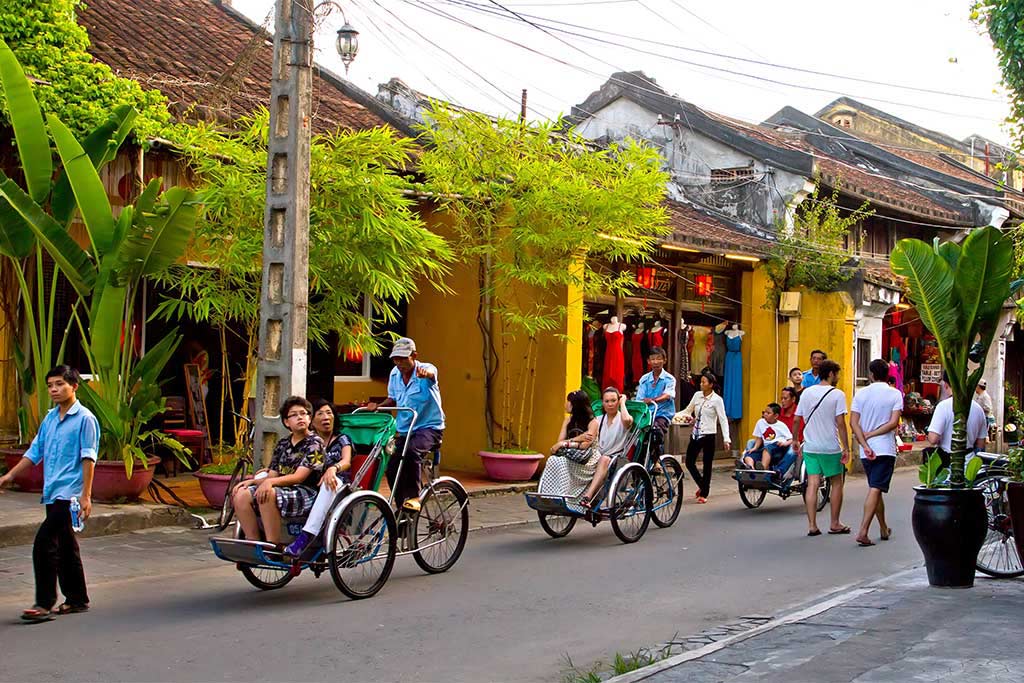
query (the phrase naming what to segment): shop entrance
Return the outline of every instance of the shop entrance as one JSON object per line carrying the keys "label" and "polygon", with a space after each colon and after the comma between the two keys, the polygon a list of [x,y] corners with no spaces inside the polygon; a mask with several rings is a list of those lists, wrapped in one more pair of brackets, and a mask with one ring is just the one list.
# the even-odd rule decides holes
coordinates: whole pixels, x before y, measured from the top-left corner
{"label": "shop entrance", "polygon": [[926,431],[935,404],[939,401],[942,370],[937,340],[925,327],[916,309],[902,302],[889,310],[884,317],[882,345],[883,357],[890,363],[890,377],[895,380],[895,386],[904,393],[905,401],[903,416],[910,420],[917,433]]}

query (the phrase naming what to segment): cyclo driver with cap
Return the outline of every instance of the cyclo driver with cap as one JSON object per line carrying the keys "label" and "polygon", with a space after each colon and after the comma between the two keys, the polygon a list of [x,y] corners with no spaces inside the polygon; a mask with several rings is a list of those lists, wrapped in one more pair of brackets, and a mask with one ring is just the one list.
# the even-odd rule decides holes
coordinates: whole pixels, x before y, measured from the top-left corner
{"label": "cyclo driver with cap", "polygon": [[[441,444],[445,422],[438,380],[438,372],[436,366],[418,360],[415,341],[410,338],[403,337],[396,340],[390,355],[395,367],[391,371],[388,382],[388,398],[379,404],[370,403],[366,407],[371,410],[386,407],[412,408],[417,414],[416,424],[412,426],[412,413],[400,410],[396,414],[397,436],[395,454],[390,458],[386,474],[391,489],[394,493],[396,505],[410,511],[419,511],[420,464],[424,455],[432,452]],[[404,450],[406,464],[401,468],[401,481],[395,481]]]}

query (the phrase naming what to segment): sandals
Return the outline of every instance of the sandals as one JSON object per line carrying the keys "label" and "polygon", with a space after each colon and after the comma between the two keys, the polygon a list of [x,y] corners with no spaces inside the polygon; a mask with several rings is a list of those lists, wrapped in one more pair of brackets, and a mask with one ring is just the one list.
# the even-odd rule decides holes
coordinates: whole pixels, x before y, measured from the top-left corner
{"label": "sandals", "polygon": [[811,530],[807,532],[807,536],[810,537],[820,536],[822,532],[821,533],[820,529],[814,529],[816,530]]}
{"label": "sandals", "polygon": [[851,528],[847,526],[844,526],[839,529],[830,529],[828,532],[829,535],[842,535],[851,533]]}
{"label": "sandals", "polygon": [[859,547],[869,547],[876,546],[874,542],[867,538],[862,539],[858,538],[856,541]]}
{"label": "sandals", "polygon": [[889,541],[892,536],[893,531],[891,527],[890,527],[885,534],[880,534],[880,540],[883,541]]}
{"label": "sandals", "polygon": [[21,615],[21,619],[34,623],[38,623],[54,620],[54,614],[51,610],[35,605],[32,607],[24,610]]}
{"label": "sandals", "polygon": [[54,611],[58,615],[66,615],[87,612],[90,608],[88,604],[82,605],[75,605],[65,602],[58,606]]}
{"label": "sandals", "polygon": [[580,496],[577,502],[578,505],[586,510],[590,510],[592,505],[590,497],[584,494]]}

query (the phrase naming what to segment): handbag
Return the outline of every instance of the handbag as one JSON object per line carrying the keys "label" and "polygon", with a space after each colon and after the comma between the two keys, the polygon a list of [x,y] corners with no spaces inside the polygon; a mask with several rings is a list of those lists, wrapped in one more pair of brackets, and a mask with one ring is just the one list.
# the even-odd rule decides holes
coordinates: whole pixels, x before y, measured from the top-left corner
{"label": "handbag", "polygon": [[554,455],[564,457],[573,462],[580,464],[584,464],[588,462],[592,456],[592,448],[582,448],[560,447]]}

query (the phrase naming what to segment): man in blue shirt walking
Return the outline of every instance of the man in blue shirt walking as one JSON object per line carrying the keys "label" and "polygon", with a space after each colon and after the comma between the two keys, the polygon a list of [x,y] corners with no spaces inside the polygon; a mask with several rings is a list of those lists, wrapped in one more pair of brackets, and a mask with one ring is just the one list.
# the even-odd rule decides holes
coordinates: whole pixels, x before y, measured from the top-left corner
{"label": "man in blue shirt walking", "polygon": [[641,377],[637,388],[636,399],[649,405],[657,404],[652,430],[653,444],[657,448],[656,455],[660,456],[663,451],[664,439],[675,412],[676,378],[671,374],[665,371],[666,357],[664,350],[659,347],[652,347],[649,352],[648,359],[648,364],[650,371]]}
{"label": "man in blue shirt walking", "polygon": [[[48,621],[56,614],[83,612],[89,609],[89,601],[79,547],[72,527],[70,499],[77,496],[81,508],[80,514],[83,521],[92,512],[91,493],[95,462],[98,452],[100,430],[96,417],[77,400],[76,393],[80,380],[79,371],[61,364],[46,374],[49,396],[56,405],[45,416],[34,440],[25,455],[7,474],[0,478],[0,489],[9,484],[18,473],[42,462],[44,466],[44,487],[41,502],[46,505],[46,516],[37,533],[33,547],[33,560],[36,588],[35,606],[23,611],[22,618],[28,621]],[[55,609],[58,582],[66,601]]]}
{"label": "man in blue shirt walking", "polygon": [[[378,405],[370,404],[369,408],[396,406],[415,410],[417,414],[415,425],[409,412],[399,411],[396,415],[396,428],[398,432],[395,456],[388,461],[387,478],[397,504],[411,511],[419,510],[420,464],[423,456],[430,453],[440,446],[445,426],[445,418],[441,402],[437,367],[417,360],[416,344],[411,338],[403,337],[395,342],[390,356],[395,366],[391,371],[388,383],[388,398]],[[408,447],[400,481],[396,482],[401,454],[408,442]]]}

